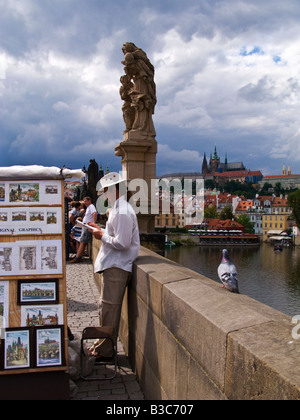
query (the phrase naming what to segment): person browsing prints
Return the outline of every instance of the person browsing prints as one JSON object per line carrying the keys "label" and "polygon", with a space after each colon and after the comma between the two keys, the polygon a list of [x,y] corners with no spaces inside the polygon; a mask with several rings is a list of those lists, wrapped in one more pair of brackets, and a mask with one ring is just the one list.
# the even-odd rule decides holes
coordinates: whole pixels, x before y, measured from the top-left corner
{"label": "person browsing prints", "polygon": [[[74,259],[69,262],[74,263],[78,263],[82,261],[82,256],[84,252],[86,244],[92,241],[92,236],[91,232],[86,228],[83,228],[82,231],[81,236],[79,240],[80,243],[77,251],[76,256]],[[97,211],[95,207],[92,203],[92,198],[88,196],[84,198],[84,204],[86,208],[85,214],[83,219],[83,223],[96,223],[97,219]]]}
{"label": "person browsing prints", "polygon": [[[101,186],[105,193],[109,202],[114,202],[113,207],[109,213],[105,231],[96,225],[90,224],[99,229],[92,232],[95,238],[102,241],[101,247],[94,264],[94,273],[102,273],[100,302],[99,307],[99,316],[100,326],[110,326],[114,328],[116,339],[118,334],[121,313],[122,303],[126,288],[132,271],[133,263],[138,256],[140,247],[140,239],[137,218],[134,210],[131,205],[127,202],[127,189],[123,183],[126,182],[118,173],[109,173],[100,180]],[[109,357],[107,343],[99,340],[89,349],[91,353],[96,356]]]}

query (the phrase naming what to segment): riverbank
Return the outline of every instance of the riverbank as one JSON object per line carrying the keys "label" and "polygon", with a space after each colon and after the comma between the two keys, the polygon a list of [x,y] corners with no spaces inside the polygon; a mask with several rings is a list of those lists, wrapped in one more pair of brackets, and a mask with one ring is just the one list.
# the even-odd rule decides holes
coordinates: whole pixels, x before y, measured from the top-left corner
{"label": "riverbank", "polygon": [[196,234],[186,234],[168,233],[167,236],[168,240],[172,242],[177,246],[260,246],[261,242],[255,235],[243,236],[224,236],[226,235],[218,236],[200,236]]}

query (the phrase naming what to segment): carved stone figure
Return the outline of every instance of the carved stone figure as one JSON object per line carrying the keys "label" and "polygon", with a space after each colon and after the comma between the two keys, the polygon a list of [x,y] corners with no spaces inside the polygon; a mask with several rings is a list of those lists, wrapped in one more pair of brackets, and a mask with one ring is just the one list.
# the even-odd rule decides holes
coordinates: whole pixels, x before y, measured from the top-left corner
{"label": "carved stone figure", "polygon": [[122,107],[123,114],[123,118],[125,123],[126,128],[123,133],[130,131],[132,127],[134,121],[135,115],[135,111],[133,107],[132,106],[131,98],[129,93],[132,89],[133,91],[133,86],[134,86],[131,80],[130,76],[126,75],[122,76],[121,76],[120,80],[122,85],[120,88],[120,95],[122,100],[123,98],[124,102],[124,103]]}
{"label": "carved stone figure", "polygon": [[156,135],[152,118],[157,100],[156,95],[156,86],[154,80],[154,68],[144,51],[140,48],[136,47],[134,43],[128,42],[123,45],[122,50],[124,54],[124,61],[121,62],[124,66],[125,76],[121,77],[122,86],[120,89],[120,94],[124,102],[122,109],[126,128],[125,132],[131,131],[140,131],[143,136],[154,136]]}
{"label": "carved stone figure", "polygon": [[99,169],[98,165],[95,159],[90,159],[90,164],[88,168],[88,183],[87,194],[92,198],[92,202],[95,203],[97,196],[96,186],[98,181],[98,177]]}

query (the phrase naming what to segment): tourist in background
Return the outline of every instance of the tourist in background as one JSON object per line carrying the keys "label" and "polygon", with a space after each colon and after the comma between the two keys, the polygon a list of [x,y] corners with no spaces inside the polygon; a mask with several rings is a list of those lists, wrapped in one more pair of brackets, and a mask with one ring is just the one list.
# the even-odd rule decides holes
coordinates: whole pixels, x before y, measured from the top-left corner
{"label": "tourist in background", "polygon": [[[74,263],[78,263],[82,261],[82,256],[84,252],[86,245],[92,241],[92,235],[90,231],[86,228],[83,228],[82,231],[79,241],[80,242],[78,250],[74,259],[69,262]],[[83,223],[96,223],[98,214],[97,215],[97,211],[95,207],[92,203],[92,201],[91,197],[85,197],[83,201],[86,208],[85,214],[83,218]]]}
{"label": "tourist in background", "polygon": [[[78,250],[80,243],[80,239],[82,232],[82,227],[78,225],[75,224],[71,230],[70,237],[70,244],[72,251],[76,254]],[[81,217],[77,217],[76,221],[81,221],[82,223],[83,219]]]}

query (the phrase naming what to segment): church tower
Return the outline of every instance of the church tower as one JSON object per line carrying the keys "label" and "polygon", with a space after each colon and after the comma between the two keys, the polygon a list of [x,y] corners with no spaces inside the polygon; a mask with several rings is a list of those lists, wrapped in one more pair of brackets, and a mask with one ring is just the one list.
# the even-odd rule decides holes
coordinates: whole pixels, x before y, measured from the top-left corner
{"label": "church tower", "polygon": [[214,154],[210,161],[210,167],[209,169],[210,173],[213,173],[218,171],[218,168],[220,163],[220,159],[217,153],[216,145],[215,144]]}
{"label": "church tower", "polygon": [[282,175],[287,175],[286,165],[284,163],[282,170]]}
{"label": "church tower", "polygon": [[206,175],[208,172],[208,166],[205,152],[204,155],[202,167],[202,175]]}

